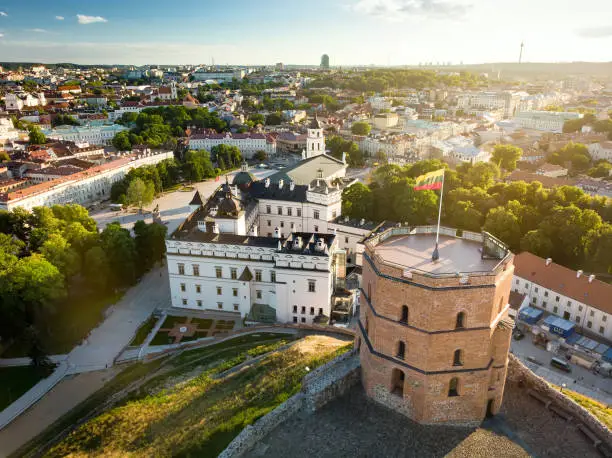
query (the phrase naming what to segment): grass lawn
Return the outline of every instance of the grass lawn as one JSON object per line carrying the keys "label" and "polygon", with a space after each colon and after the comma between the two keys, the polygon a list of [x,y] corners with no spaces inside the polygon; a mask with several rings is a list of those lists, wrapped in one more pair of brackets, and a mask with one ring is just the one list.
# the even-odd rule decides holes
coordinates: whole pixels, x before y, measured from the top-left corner
{"label": "grass lawn", "polygon": [[242,429],[270,411],[300,390],[302,377],[307,373],[306,367],[315,368],[349,349],[352,344],[329,337],[310,336],[282,351],[270,354],[251,366],[225,377],[214,377],[251,357],[267,353],[279,347],[283,341],[247,345],[247,349],[227,348],[221,353],[212,354],[196,363],[203,366],[205,371],[193,374],[192,362],[182,369],[190,371],[190,378],[171,384],[167,377],[157,386],[151,381],[153,389],[141,389],[141,394],[83,424],[48,452],[45,456],[52,457],[74,456],[189,457],[216,457]]}
{"label": "grass lawn", "polygon": [[43,378],[38,370],[31,366],[23,366],[21,367],[10,367],[0,368],[0,412],[26,392]]}
{"label": "grass lawn", "polygon": [[168,315],[160,328],[169,329],[173,328],[176,324],[183,324],[187,322],[187,317],[182,316],[178,316]]}
{"label": "grass lawn", "polygon": [[[105,310],[111,305],[116,304],[124,293],[101,295],[86,292],[68,297],[56,307],[55,313],[45,316],[43,322],[37,325],[44,349],[49,354],[64,354],[69,352],[87,336],[103,319]],[[5,358],[20,357],[26,356],[29,348],[27,342],[17,340],[2,353],[1,357]]]}
{"label": "grass lawn", "polygon": [[158,317],[151,316],[140,326],[134,338],[130,343],[131,346],[135,346],[142,345],[149,334],[155,326],[158,320]]}
{"label": "grass lawn", "polygon": [[193,324],[197,324],[199,329],[209,329],[212,325],[212,320],[210,319],[196,318],[192,318],[191,323]]}
{"label": "grass lawn", "polygon": [[[608,407],[601,403],[593,399],[568,389],[563,389],[563,394],[565,395],[587,410],[609,428],[612,429],[612,407]],[[554,389],[561,390],[558,386],[553,385]]]}
{"label": "grass lawn", "polygon": [[166,345],[174,343],[175,339],[176,338],[168,336],[168,331],[158,331],[151,341],[149,345],[151,346],[162,345]]}

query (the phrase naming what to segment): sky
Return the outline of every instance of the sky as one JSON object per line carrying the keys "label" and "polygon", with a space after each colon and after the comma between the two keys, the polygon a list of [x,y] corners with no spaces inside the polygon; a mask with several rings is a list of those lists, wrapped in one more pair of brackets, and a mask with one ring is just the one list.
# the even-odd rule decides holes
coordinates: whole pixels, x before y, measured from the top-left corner
{"label": "sky", "polygon": [[266,65],[281,62],[286,64],[319,65],[321,54],[328,53],[331,65],[417,65],[422,62],[480,63],[517,61],[521,42],[525,42],[523,62],[612,61],[612,0],[422,0],[214,0],[184,0],[173,2],[166,0],[107,0],[100,2],[89,0],[0,0],[0,61],[44,62],[69,62],[87,64],[212,64]]}

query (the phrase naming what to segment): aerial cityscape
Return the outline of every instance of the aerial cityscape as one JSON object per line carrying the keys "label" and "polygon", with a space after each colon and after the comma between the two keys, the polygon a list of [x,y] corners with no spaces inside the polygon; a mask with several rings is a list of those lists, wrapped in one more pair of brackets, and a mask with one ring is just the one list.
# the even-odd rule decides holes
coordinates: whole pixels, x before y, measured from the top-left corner
{"label": "aerial cityscape", "polygon": [[175,6],[157,0],[84,5],[35,1],[0,5],[0,457],[568,457],[612,457],[612,63],[610,59],[612,5],[602,0],[586,0],[574,11],[552,0],[495,4],[481,0],[366,0],[209,4],[190,0]]}

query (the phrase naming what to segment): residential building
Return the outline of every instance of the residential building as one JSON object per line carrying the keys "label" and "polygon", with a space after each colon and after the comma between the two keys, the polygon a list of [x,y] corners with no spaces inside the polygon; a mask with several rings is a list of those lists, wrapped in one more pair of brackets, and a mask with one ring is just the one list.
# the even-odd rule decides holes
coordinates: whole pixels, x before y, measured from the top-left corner
{"label": "residential building", "polygon": [[556,164],[545,163],[538,167],[535,173],[538,175],[541,175],[553,178],[567,176],[568,172],[568,169]]}
{"label": "residential building", "polygon": [[486,91],[480,92],[471,92],[459,94],[457,100],[457,104],[458,108],[462,109],[468,114],[472,109],[489,111],[502,110],[504,118],[509,118],[513,116],[522,97],[521,93],[509,91],[496,92]]}
{"label": "residential building", "polygon": [[373,116],[373,124],[376,129],[380,130],[384,130],[395,127],[397,126],[399,121],[399,117],[397,113],[381,113]]}
{"label": "residential building", "polygon": [[77,143],[87,143],[101,145],[111,145],[112,140],[116,134],[122,131],[129,130],[128,127],[118,124],[105,125],[71,126],[64,126],[51,129],[44,129],[42,130],[48,139],[64,141],[69,141]]}
{"label": "residential building", "polygon": [[515,257],[515,268],[512,286],[513,291],[528,295],[530,306],[538,308],[567,320],[575,322],[577,327],[585,333],[612,341],[612,285],[599,280],[593,275],[586,274],[581,270],[575,271],[555,263],[550,258],[544,259],[528,252],[523,252]]}
{"label": "residential building", "polygon": [[5,105],[7,111],[21,111],[25,107],[30,107],[45,106],[47,103],[44,93],[39,93],[35,95],[29,93],[23,92],[19,92],[15,93],[10,93],[6,94],[5,99]]}
{"label": "residential building", "polygon": [[568,120],[572,120],[582,118],[582,114],[574,112],[531,111],[528,111],[526,112],[521,112],[516,114],[512,120],[516,124],[522,128],[555,132],[562,132],[563,124]]}
{"label": "residential building", "polygon": [[[362,382],[367,395],[375,401],[420,423],[478,425],[487,414],[499,412],[503,397],[513,320],[509,316],[509,298],[513,272],[513,255],[502,243],[487,233],[480,234],[441,227],[439,244],[436,244],[436,226],[415,227],[394,227],[372,236],[365,241],[360,309],[355,344],[360,356]],[[432,261],[435,246],[439,251],[439,259]]]}
{"label": "residential building", "polygon": [[241,81],[247,73],[243,70],[239,69],[219,70],[209,69],[202,67],[191,74],[194,81],[213,81],[217,83],[226,83],[231,82],[235,80]]}
{"label": "residential building", "polygon": [[189,148],[199,150],[203,149],[209,151],[215,146],[223,144],[238,147],[245,158],[250,158],[259,150],[265,151],[269,155],[276,155],[276,141],[273,135],[258,133],[233,134],[229,132],[223,133],[208,130],[203,133],[198,133],[194,134],[189,137]]}
{"label": "residential building", "polygon": [[612,141],[605,141],[597,143],[590,144],[587,146],[590,154],[593,160],[606,160],[612,163]]}
{"label": "residential building", "polygon": [[109,197],[112,184],[124,178],[129,170],[146,165],[153,165],[165,159],[174,158],[173,152],[159,152],[136,157],[132,156],[119,159],[66,176],[37,184],[10,192],[0,193],[0,209],[9,210],[19,207],[29,210],[38,206],[51,206],[57,204],[77,203],[82,205],[86,205],[94,201],[104,199]]}

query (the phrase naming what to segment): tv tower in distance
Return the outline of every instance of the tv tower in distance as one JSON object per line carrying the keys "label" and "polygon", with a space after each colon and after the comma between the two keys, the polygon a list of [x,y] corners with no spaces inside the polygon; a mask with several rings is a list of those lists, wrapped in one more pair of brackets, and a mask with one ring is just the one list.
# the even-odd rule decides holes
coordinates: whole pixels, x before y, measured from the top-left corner
{"label": "tv tower in distance", "polygon": [[520,46],[520,50],[519,59],[518,63],[521,64],[522,60],[523,49],[524,47],[524,42],[522,41]]}

